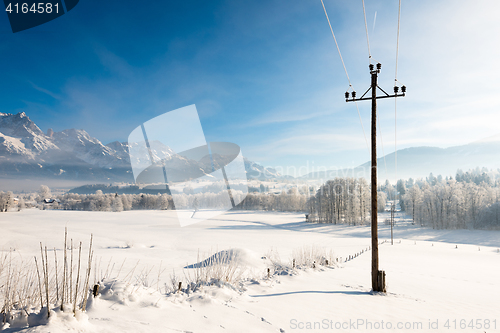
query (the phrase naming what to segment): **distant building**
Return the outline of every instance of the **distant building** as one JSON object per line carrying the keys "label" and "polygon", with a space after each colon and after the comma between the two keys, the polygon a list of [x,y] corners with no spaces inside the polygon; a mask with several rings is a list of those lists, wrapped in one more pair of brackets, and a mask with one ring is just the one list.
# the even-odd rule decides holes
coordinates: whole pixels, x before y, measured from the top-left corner
{"label": "distant building", "polygon": [[60,200],[59,199],[47,198],[43,200],[44,205],[45,204],[49,204],[60,203]]}

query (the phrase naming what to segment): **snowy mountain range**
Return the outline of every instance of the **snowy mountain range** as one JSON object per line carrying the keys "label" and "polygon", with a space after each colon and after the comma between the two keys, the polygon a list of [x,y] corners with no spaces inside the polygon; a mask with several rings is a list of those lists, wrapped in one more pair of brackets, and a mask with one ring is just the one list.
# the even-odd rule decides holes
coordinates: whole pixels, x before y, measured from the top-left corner
{"label": "snowy mountain range", "polygon": [[24,112],[13,115],[13,114],[0,113],[0,178],[53,178],[91,180],[115,180],[122,178],[131,179],[128,155],[124,149],[115,144],[111,146],[106,146],[83,130],[72,129],[56,132],[50,129],[45,134]]}
{"label": "snowy mountain range", "polygon": [[[128,143],[123,143],[116,141],[105,145],[82,129],[68,129],[57,133],[50,129],[45,133],[23,112],[16,114],[0,113],[0,179],[56,179],[93,182],[133,182],[133,175],[131,170]],[[180,165],[186,170],[192,170],[202,174],[210,171],[207,165],[190,160],[176,154],[168,147],[158,142],[151,143],[152,154],[159,160],[169,160],[171,165]],[[249,177],[257,177],[263,175],[269,178],[281,177],[275,170],[264,167],[245,159],[245,166]]]}
{"label": "snowy mountain range", "polygon": [[[21,179],[29,183],[38,181],[55,180],[76,182],[80,184],[121,182],[132,183],[133,179],[128,151],[128,143],[114,142],[105,145],[82,129],[68,129],[57,133],[50,129],[45,133],[23,112],[16,114],[0,113],[0,182],[5,184],[9,181],[15,181],[17,185]],[[397,178],[415,178],[428,176],[429,173],[454,176],[458,169],[466,170],[477,167],[495,169],[500,168],[500,136],[490,138],[464,145],[447,148],[427,147],[415,147],[397,150]],[[168,147],[157,142],[151,144],[153,154],[160,160],[170,160],[170,165],[179,166],[194,173],[202,174],[210,172],[210,165],[189,160],[176,154]],[[338,176],[370,177],[370,163],[368,162],[353,169],[334,170],[310,173],[300,178],[304,179],[331,179]],[[264,167],[245,158],[245,166],[248,178],[284,178],[274,169]],[[392,153],[378,159],[378,170],[379,180],[394,179],[396,172],[395,162],[396,154]]]}

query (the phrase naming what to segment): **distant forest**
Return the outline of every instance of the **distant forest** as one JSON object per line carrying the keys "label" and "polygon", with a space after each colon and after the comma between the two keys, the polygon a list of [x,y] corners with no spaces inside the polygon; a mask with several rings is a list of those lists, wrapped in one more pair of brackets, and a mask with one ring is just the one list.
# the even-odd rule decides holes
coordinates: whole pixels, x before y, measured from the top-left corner
{"label": "distant forest", "polygon": [[[455,178],[430,175],[424,179],[415,180],[411,179],[398,181],[395,187],[387,181],[378,188],[378,210],[383,211],[387,200],[399,200],[401,210],[411,216],[414,224],[435,229],[500,229],[500,170],[476,169],[465,172],[458,170]],[[327,223],[356,225],[369,223],[370,211],[370,187],[364,179],[344,178],[337,178],[324,184],[308,201],[307,206],[311,221],[323,223]]]}
{"label": "distant forest", "polygon": [[[438,229],[500,229],[500,170],[476,169],[465,172],[458,170],[455,178],[430,175],[424,179],[399,180],[395,187],[387,181],[378,187],[378,210],[383,211],[388,200],[399,200],[401,210],[411,216],[413,224]],[[252,188],[243,201],[233,209],[251,210],[304,212],[309,222],[355,225],[364,225],[370,222],[370,186],[365,179],[345,178],[334,178],[318,188],[302,185],[287,188],[278,193],[268,192],[269,188],[263,185],[257,188]],[[44,209],[99,211],[150,210],[158,210],[174,209],[174,204],[168,189],[141,189],[137,186],[122,187],[107,185],[90,185],[81,187],[60,195],[52,195],[48,186],[42,186],[39,192],[17,198],[10,192],[6,193],[0,192],[0,212],[34,206]],[[195,201],[200,209],[217,206],[217,202],[222,202],[221,197],[212,192],[196,193],[187,190],[182,196],[178,209],[189,207]],[[233,195],[239,196],[245,195],[240,191],[233,191]]]}
{"label": "distant forest", "polygon": [[425,180],[411,181],[398,181],[396,189],[389,189],[390,194],[393,198],[398,192],[401,199],[400,203],[403,210],[412,216],[414,223],[436,229],[500,229],[500,170],[492,171],[477,168],[466,172],[459,170],[456,175],[455,179],[448,177],[444,179],[440,176],[435,177],[431,174]]}

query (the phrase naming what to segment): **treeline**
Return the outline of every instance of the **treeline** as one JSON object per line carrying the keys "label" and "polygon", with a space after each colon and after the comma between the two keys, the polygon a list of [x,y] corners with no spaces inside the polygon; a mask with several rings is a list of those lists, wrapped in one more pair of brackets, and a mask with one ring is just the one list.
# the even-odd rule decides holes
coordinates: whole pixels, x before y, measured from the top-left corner
{"label": "treeline", "polygon": [[[399,180],[395,187],[387,181],[378,188],[378,211],[383,211],[387,200],[398,200],[402,210],[412,217],[414,224],[439,229],[500,229],[500,170],[475,169],[464,172],[459,170],[454,178],[430,175],[424,179]],[[308,221],[324,223],[359,225],[369,223],[371,210],[371,195],[369,183],[363,178],[337,178],[328,181],[317,190],[305,185],[301,187],[293,186],[276,194],[267,192],[263,185],[258,189],[263,192],[250,192],[235,209],[250,210],[308,212]],[[158,210],[174,209],[174,203],[171,195],[166,193],[152,194],[132,194],[104,193],[101,189],[92,194],[66,193],[62,195],[52,195],[48,187],[41,186],[39,193],[17,198],[10,192],[6,193],[0,192],[0,213],[12,209],[33,206],[33,202],[46,209],[82,210],[89,211]],[[222,208],[226,203],[227,197],[224,192],[207,192],[197,193],[193,190],[180,194],[176,209],[185,209],[189,207],[206,208]],[[241,191],[231,191],[235,199],[241,199],[245,194]]]}
{"label": "treeline", "polygon": [[256,192],[248,193],[244,200],[236,207],[236,209],[247,210],[281,211],[306,211],[309,188],[305,185],[304,188],[299,191],[299,189],[295,187],[290,188],[287,190],[282,190],[280,194],[276,194],[264,192]]}
{"label": "treeline", "polygon": [[[47,187],[42,187],[39,194],[40,206],[46,209],[77,210],[88,211],[115,211],[138,210],[155,210],[178,209],[186,209],[190,207],[196,207],[202,209],[224,208],[227,203],[227,192],[217,192],[187,193],[177,194],[175,205],[172,196],[168,194],[117,194],[104,193],[99,189],[93,194],[87,194],[67,193],[55,196],[51,194]],[[246,197],[241,201],[245,192],[237,191],[231,192],[235,200],[241,202],[235,209],[246,210],[289,211],[305,211],[307,198],[306,194],[299,192],[297,188],[291,188],[287,191],[283,190],[280,194],[266,193],[248,193]]]}
{"label": "treeline", "polygon": [[168,209],[174,206],[171,196],[166,194],[160,194],[156,195],[148,194],[104,194],[101,190],[97,190],[95,194],[84,194],[68,193],[61,195],[55,196],[55,201],[45,206],[45,208],[68,210],[97,211],[113,211],[117,212],[127,210],[157,210]]}
{"label": "treeline", "polygon": [[454,180],[451,176],[446,178],[429,176],[424,180],[419,180],[410,185],[401,181],[397,185],[401,198],[400,202],[402,210],[412,216],[413,223],[438,229],[500,229],[500,179],[497,172],[488,172],[476,169],[464,173],[459,171]]}
{"label": "treeline", "polygon": [[[500,170],[492,170],[476,168],[465,172],[458,170],[455,178],[430,175],[424,179],[417,179],[399,180],[395,187],[387,181],[378,188],[378,211],[384,211],[387,200],[399,200],[401,209],[411,216],[414,224],[439,229],[500,229]],[[365,179],[345,178],[336,178],[325,183],[307,202],[307,209],[310,221],[324,223],[356,225],[369,223],[371,210],[370,201],[370,187]]]}
{"label": "treeline", "polygon": [[[353,178],[335,178],[334,180],[330,180],[320,187],[316,194],[308,200],[307,207],[309,214],[308,220],[314,222],[339,224],[358,225],[364,224],[369,220],[371,209],[371,196],[370,187],[364,178],[357,179]],[[378,210],[383,211],[385,207],[387,197],[384,192],[378,192]]]}
{"label": "treeline", "polygon": [[[131,210],[161,210],[174,209],[174,202],[172,196],[168,194],[105,194],[99,189],[95,194],[85,194],[67,193],[63,195],[56,196],[56,201],[44,206],[53,209],[73,210],[94,211],[113,211],[117,212]],[[177,209],[182,209],[195,206],[201,209],[206,208],[215,208],[222,207],[221,195],[213,193],[200,193],[196,194],[178,194]]]}

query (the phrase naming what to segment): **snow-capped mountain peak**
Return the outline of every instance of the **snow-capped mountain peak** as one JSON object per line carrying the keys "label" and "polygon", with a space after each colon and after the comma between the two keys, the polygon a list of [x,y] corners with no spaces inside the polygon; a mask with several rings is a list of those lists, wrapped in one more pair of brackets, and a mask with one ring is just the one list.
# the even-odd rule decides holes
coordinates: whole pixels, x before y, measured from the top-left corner
{"label": "snow-capped mountain peak", "polygon": [[[17,114],[0,113],[0,177],[48,177],[63,177],[75,179],[89,179],[101,181],[133,181],[130,163],[129,144],[116,141],[105,145],[82,129],[68,129],[58,132],[48,129],[46,135],[23,111]],[[169,147],[157,141],[151,141],[149,149],[133,158],[144,158],[148,160],[151,155],[154,161],[168,161],[168,167],[178,170],[190,170],[197,174],[204,174],[211,171],[210,163],[206,165],[200,162],[190,160],[177,154]],[[252,178],[257,177],[274,178],[281,177],[275,170],[263,167],[245,159],[245,165],[248,177]]]}
{"label": "snow-capped mountain peak", "polygon": [[28,137],[36,135],[45,135],[40,129],[24,112],[21,112],[17,114],[1,113],[0,116],[0,132],[6,135],[17,137]]}
{"label": "snow-capped mountain peak", "polygon": [[[0,132],[5,136],[19,139],[26,149],[31,150],[35,155],[49,150],[57,149],[57,148],[33,121],[23,112],[16,114],[2,113],[0,116]],[[8,149],[11,153],[16,152],[25,155],[26,151],[17,149],[17,150]],[[31,156],[33,154],[26,154]]]}

